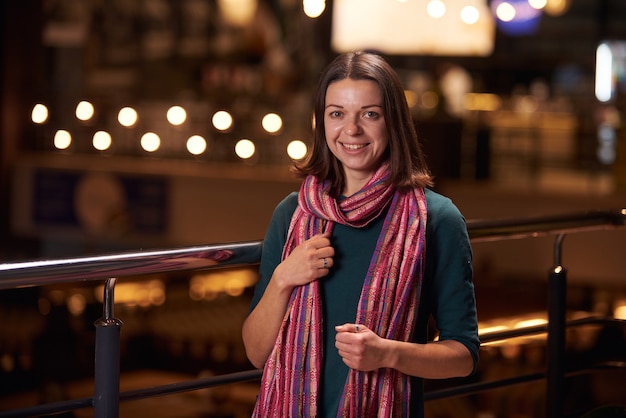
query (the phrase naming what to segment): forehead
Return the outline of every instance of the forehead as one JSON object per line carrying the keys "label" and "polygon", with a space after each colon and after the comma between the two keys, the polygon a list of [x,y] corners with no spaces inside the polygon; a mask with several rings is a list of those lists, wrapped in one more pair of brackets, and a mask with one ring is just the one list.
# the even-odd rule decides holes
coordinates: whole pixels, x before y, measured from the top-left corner
{"label": "forehead", "polygon": [[354,80],[354,79],[347,78],[332,82],[328,87],[326,93],[326,104],[335,104],[336,101],[343,102],[364,101],[369,102],[366,104],[377,104],[382,105],[381,97],[382,95],[379,85],[374,81],[365,79]]}

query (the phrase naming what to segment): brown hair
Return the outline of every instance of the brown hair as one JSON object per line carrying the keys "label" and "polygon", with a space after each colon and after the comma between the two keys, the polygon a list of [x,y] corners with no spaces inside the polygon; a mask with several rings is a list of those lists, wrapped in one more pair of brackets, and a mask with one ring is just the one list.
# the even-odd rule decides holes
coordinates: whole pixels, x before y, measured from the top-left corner
{"label": "brown hair", "polygon": [[381,91],[383,102],[383,110],[388,133],[389,143],[387,153],[391,168],[390,183],[399,189],[404,189],[416,187],[432,186],[433,180],[426,163],[405,96],[403,86],[397,74],[385,59],[376,53],[358,51],[340,55],[331,62],[320,78],[315,99],[314,117],[315,125],[313,147],[304,161],[294,163],[293,170],[300,178],[310,174],[322,179],[331,179],[331,194],[338,195],[344,187],[344,175],[340,163],[330,151],[326,143],[324,121],[326,93],[328,86],[333,82],[348,78],[355,80],[371,80],[377,83]]}

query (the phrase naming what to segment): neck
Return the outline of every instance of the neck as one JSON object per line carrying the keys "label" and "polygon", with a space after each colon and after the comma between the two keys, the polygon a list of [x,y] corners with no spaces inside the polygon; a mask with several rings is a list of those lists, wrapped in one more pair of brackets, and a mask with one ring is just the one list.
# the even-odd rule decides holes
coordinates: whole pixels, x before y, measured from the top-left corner
{"label": "neck", "polygon": [[365,186],[372,176],[371,174],[364,177],[351,177],[347,175],[345,177],[345,184],[343,189],[342,194],[347,197],[351,196],[361,190]]}

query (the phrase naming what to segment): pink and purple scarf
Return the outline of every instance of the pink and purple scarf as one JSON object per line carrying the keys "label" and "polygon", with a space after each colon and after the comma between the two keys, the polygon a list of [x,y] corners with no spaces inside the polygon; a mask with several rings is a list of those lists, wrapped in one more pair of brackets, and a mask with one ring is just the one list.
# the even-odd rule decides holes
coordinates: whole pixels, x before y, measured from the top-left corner
{"label": "pink and purple scarf", "polygon": [[[339,202],[329,195],[329,182],[321,182],[313,176],[308,176],[301,186],[298,206],[293,214],[283,254],[283,259],[299,244],[314,235],[331,229],[335,222],[357,228],[365,226],[389,208],[368,269],[359,302],[355,322],[366,326],[383,338],[408,341],[412,334],[415,315],[418,307],[423,273],[425,249],[426,203],[423,189],[417,188],[403,193],[388,185],[390,173],[388,164],[384,164],[358,193]],[[317,417],[318,395],[323,352],[322,339],[322,306],[318,280],[294,290],[275,344],[265,366],[259,395],[252,417]],[[337,417],[409,417],[410,377],[392,369],[380,369],[370,372],[361,372],[351,369],[345,384]]]}

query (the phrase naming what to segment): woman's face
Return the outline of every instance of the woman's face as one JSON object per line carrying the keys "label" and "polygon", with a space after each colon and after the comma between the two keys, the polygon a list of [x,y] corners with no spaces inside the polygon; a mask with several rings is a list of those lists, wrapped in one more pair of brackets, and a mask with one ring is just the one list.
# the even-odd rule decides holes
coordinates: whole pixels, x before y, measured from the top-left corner
{"label": "woman's face", "polygon": [[379,167],[388,146],[388,141],[382,97],[380,89],[374,81],[368,80],[353,80],[348,78],[332,82],[326,91],[324,121],[326,142],[333,155],[340,161],[344,171],[346,184],[342,194],[349,196],[361,189]]}

